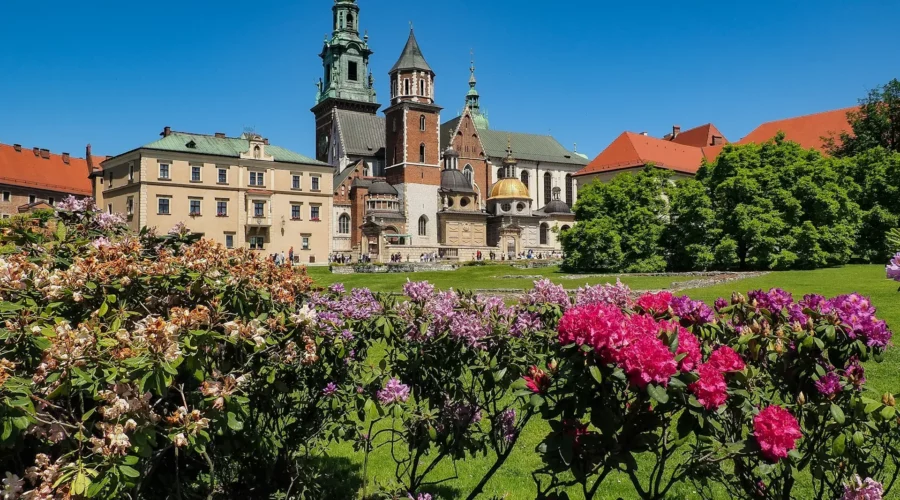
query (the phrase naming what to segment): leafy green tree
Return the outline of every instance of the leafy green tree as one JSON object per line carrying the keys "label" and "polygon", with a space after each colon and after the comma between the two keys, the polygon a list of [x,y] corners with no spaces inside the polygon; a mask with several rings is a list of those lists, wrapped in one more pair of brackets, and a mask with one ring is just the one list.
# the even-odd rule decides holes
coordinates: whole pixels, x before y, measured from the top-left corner
{"label": "leafy green tree", "polygon": [[[684,245],[701,245],[693,249],[711,246],[710,241],[718,242],[711,248],[714,264],[720,268],[763,269],[812,268],[846,263],[852,258],[861,212],[849,194],[855,187],[852,181],[841,175],[835,167],[837,160],[825,157],[813,150],[806,150],[779,135],[773,141],[760,145],[728,145],[714,163],[702,166],[696,179],[702,183],[711,202],[715,223],[709,224],[709,213],[697,214],[705,203],[702,199],[685,202],[672,210],[680,216],[674,219],[670,234],[685,235]],[[685,268],[689,258],[673,252],[672,266]],[[707,227],[707,238],[703,238],[694,224]]]}
{"label": "leafy green tree", "polygon": [[661,240],[668,218],[668,207],[665,192],[669,184],[668,172],[649,166],[636,174],[626,173],[620,174],[607,183],[595,182],[585,187],[580,193],[574,211],[579,224],[563,234],[562,241],[566,256],[563,264],[566,269],[577,270],[648,272],[662,271],[667,267]]}
{"label": "leafy green tree", "polygon": [[693,178],[677,182],[669,191],[671,223],[667,226],[663,240],[667,250],[669,266],[672,270],[680,271],[709,269],[716,263],[715,246],[721,235],[721,230],[717,227],[712,203],[703,184]]}
{"label": "leafy green tree", "polygon": [[852,133],[843,132],[839,135],[840,141],[832,139],[830,149],[835,156],[842,157],[854,156],[879,146],[891,151],[900,152],[900,81],[893,79],[884,85],[871,90],[865,98],[859,100],[859,108],[849,112],[848,116],[852,129]]}

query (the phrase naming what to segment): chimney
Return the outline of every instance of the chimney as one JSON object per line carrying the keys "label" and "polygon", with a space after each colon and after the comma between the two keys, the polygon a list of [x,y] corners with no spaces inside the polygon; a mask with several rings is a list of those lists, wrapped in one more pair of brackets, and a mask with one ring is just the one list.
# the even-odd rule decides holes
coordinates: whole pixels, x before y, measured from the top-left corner
{"label": "chimney", "polygon": [[62,155],[62,159],[65,164],[69,164],[70,162],[70,157],[69,153],[65,152],[63,152]]}
{"label": "chimney", "polygon": [[14,144],[14,150],[17,152],[21,152],[22,150],[22,146],[19,144]]}
{"label": "chimney", "polygon": [[34,147],[33,149],[33,153],[36,157],[40,155],[40,150],[38,147]]}
{"label": "chimney", "polygon": [[168,137],[170,134],[171,136],[171,127],[166,125],[160,135],[163,137]]}
{"label": "chimney", "polygon": [[89,177],[93,173],[94,169],[93,161],[92,156],[92,148],[91,144],[87,144],[85,150],[85,158]]}
{"label": "chimney", "polygon": [[679,125],[673,125],[672,130],[672,138],[674,139],[681,131],[681,126]]}
{"label": "chimney", "polygon": [[639,134],[643,136],[648,136],[648,132],[646,131],[644,131]]}
{"label": "chimney", "polygon": [[226,137],[225,133],[217,132],[215,134],[216,139],[217,138],[224,138]]}
{"label": "chimney", "polygon": [[47,149],[40,149],[40,157],[44,159],[49,159],[50,157],[50,151]]}
{"label": "chimney", "polygon": [[712,144],[713,146],[720,145],[723,143],[723,137],[721,136],[713,135],[712,138]]}
{"label": "chimney", "polygon": [[263,142],[265,145],[269,145],[269,141],[266,137],[263,141]]}

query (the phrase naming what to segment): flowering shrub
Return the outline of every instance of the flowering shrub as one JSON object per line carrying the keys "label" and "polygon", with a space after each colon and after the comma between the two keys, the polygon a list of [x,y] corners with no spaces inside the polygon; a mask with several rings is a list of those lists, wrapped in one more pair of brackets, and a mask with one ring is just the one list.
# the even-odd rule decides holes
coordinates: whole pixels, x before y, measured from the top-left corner
{"label": "flowering shrub", "polygon": [[[853,294],[828,299],[811,295],[798,302],[786,291],[775,289],[716,301],[715,311],[703,303],[665,293],[643,295],[627,305],[611,301],[567,308],[557,326],[556,359],[545,370],[536,367],[522,379],[532,397],[538,397],[542,414],[552,428],[539,448],[545,463],[538,475],[543,494],[564,491],[563,471],[572,473],[585,498],[592,498],[613,471],[625,472],[640,498],[663,498],[679,482],[692,481],[701,495],[715,498],[723,488],[734,498],[790,498],[798,471],[808,471],[813,477],[816,498],[834,498],[866,488],[861,482],[848,486],[856,473],[875,484],[896,466],[897,418],[892,394],[877,402],[864,395],[865,374],[860,361],[881,359],[892,335],[867,298]],[[655,465],[650,473],[638,473],[638,457]]]}
{"label": "flowering shrub", "polygon": [[337,429],[342,414],[322,380],[346,383],[356,366],[346,362],[348,349],[365,350],[365,342],[325,335],[315,323],[316,313],[308,307],[297,310],[311,284],[305,274],[255,258],[245,250],[228,250],[190,234],[184,227],[161,237],[150,231],[130,237],[118,217],[97,213],[89,200],[62,200],[56,220],[8,227],[1,238],[18,250],[0,259],[0,437],[4,498],[149,497],[234,495],[255,496],[289,490],[295,478],[304,485],[292,493],[318,498],[315,482],[304,476],[309,464],[304,458]]}

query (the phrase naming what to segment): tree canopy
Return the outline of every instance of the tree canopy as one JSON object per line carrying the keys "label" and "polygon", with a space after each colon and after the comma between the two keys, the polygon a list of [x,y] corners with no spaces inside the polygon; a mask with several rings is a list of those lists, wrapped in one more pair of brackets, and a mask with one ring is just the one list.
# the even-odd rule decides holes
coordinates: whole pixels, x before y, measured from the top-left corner
{"label": "tree canopy", "polygon": [[887,83],[871,90],[866,97],[860,99],[859,108],[848,113],[848,118],[852,128],[852,132],[842,132],[839,137],[841,141],[832,141],[831,151],[835,156],[842,157],[854,156],[877,147],[882,147],[890,151],[900,152],[900,81],[893,79]]}

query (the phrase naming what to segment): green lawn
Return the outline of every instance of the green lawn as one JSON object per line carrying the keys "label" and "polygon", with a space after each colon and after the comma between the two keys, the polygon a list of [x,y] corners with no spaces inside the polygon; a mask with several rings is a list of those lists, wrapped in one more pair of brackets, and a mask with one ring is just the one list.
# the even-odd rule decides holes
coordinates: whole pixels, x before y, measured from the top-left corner
{"label": "green lawn", "polygon": [[[895,328],[900,328],[900,295],[897,291],[897,284],[885,279],[883,266],[872,265],[810,271],[780,272],[712,287],[686,291],[687,295],[712,303],[718,297],[729,297],[734,289],[745,293],[749,290],[781,287],[793,293],[796,299],[807,293],[820,293],[827,296],[856,292],[870,296],[878,309],[878,315]],[[535,449],[548,429],[542,421],[534,421],[524,431],[507,463],[492,479],[481,498],[534,499],[535,488],[530,473],[540,467],[541,461]],[[587,282],[602,283],[607,279],[567,280],[554,270],[517,270],[510,268],[497,269],[492,267],[466,268],[460,273],[424,273],[411,276],[415,280],[428,279],[443,288],[502,288],[527,287],[529,280],[500,280],[496,276],[516,274],[541,274],[572,288]],[[490,458],[470,458],[457,466],[458,477],[429,490],[440,494],[444,500],[466,496],[493,462]],[[884,364],[870,363],[866,366],[869,390],[879,395],[885,391],[898,392],[900,357],[896,349],[889,349]],[[354,275],[338,277],[351,279],[320,279],[331,276],[327,269],[311,269],[310,274],[323,285],[341,280],[348,286],[364,286],[383,291],[397,291],[407,276]],[[349,482],[358,484],[363,455],[354,452],[350,443],[335,445],[330,451],[331,460],[342,463]],[[631,499],[636,497],[626,477],[613,475],[608,478],[597,499]],[[386,448],[373,453],[369,466],[370,479],[382,482],[390,481],[393,475],[393,463]],[[622,281],[636,289],[661,288],[676,280],[672,278],[623,277]],[[686,484],[677,489],[671,498],[695,498],[693,488]],[[447,464],[436,469],[434,479],[454,476],[453,467]],[[582,498],[577,490],[572,490],[572,498]],[[639,461],[640,466],[652,466],[649,462]],[[804,491],[800,489],[798,498],[803,497]],[[518,283],[514,287],[506,281]],[[801,485],[807,481],[801,477]]]}
{"label": "green lawn", "polygon": [[[414,281],[428,281],[441,289],[463,289],[476,290],[517,289],[522,290],[531,288],[536,277],[548,278],[568,289],[575,289],[586,284],[595,285],[611,282],[615,284],[616,276],[595,276],[587,275],[582,277],[561,271],[556,267],[536,269],[518,269],[508,265],[496,264],[490,264],[482,266],[465,266],[455,271],[440,271],[412,273],[360,274],[341,275],[331,273],[328,267],[311,267],[306,270],[318,285],[326,286],[335,283],[343,283],[347,288],[366,287],[377,292],[400,292],[407,278]],[[686,281],[694,278],[682,277],[659,277],[619,275],[622,281],[634,289],[641,290],[653,290],[669,288],[673,282]]]}

